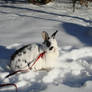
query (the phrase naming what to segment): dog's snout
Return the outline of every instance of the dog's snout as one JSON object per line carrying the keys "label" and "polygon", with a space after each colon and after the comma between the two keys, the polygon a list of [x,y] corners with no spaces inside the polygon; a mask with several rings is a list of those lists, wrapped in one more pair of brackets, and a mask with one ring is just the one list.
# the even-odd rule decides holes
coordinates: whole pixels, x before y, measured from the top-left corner
{"label": "dog's snout", "polygon": [[53,46],[48,49],[50,50],[54,49],[53,48]]}

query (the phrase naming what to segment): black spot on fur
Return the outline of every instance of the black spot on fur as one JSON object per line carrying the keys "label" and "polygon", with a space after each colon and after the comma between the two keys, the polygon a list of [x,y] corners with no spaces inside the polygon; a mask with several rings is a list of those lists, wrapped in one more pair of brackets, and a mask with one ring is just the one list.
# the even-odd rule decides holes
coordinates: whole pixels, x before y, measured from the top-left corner
{"label": "black spot on fur", "polygon": [[22,60],[18,59],[18,63],[19,62]]}
{"label": "black spot on fur", "polygon": [[23,51],[23,54],[26,54],[26,51]]}
{"label": "black spot on fur", "polygon": [[25,63],[28,63],[26,62],[28,61],[24,60]]}
{"label": "black spot on fur", "polygon": [[15,55],[21,56],[23,54],[21,54],[24,49],[30,45],[27,45],[15,51],[15,53],[11,56],[11,60],[15,60],[13,59],[17,56]]}
{"label": "black spot on fur", "polygon": [[14,67],[19,68],[21,67],[16,65],[16,66]]}
{"label": "black spot on fur", "polygon": [[31,45],[29,48],[28,46],[28,50],[31,50],[32,49]]}
{"label": "black spot on fur", "polygon": [[22,54],[23,53],[19,53],[18,56],[21,56]]}
{"label": "black spot on fur", "polygon": [[30,67],[31,61],[29,64],[28,62],[28,67]]}
{"label": "black spot on fur", "polygon": [[53,48],[53,46],[48,49],[50,50],[54,49]]}

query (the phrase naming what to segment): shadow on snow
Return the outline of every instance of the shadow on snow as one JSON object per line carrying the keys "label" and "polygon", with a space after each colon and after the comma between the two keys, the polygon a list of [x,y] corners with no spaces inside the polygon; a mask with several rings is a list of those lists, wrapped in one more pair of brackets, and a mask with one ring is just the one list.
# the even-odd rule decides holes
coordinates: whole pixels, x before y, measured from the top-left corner
{"label": "shadow on snow", "polygon": [[[5,5],[1,4],[0,7],[8,8],[21,10],[32,11],[33,12],[45,14],[58,16],[65,17],[69,17],[74,19],[78,19],[88,23],[92,23],[92,20],[87,19],[75,16],[68,15],[56,13],[50,12],[43,10],[34,9],[23,7],[16,6],[4,4]],[[16,14],[23,17],[32,17],[34,16],[31,16],[19,14]],[[60,22],[62,22],[60,20],[48,19],[49,20]],[[34,17],[35,18],[40,18],[38,17]],[[0,13],[4,13],[6,12],[2,12]],[[43,19],[45,18],[41,18],[39,19]]]}
{"label": "shadow on snow", "polygon": [[63,29],[64,27],[65,32],[75,37],[81,41],[85,46],[92,46],[92,35],[88,34],[92,31],[92,27],[88,27],[81,25],[73,23],[65,22],[63,22],[62,25]]}
{"label": "shadow on snow", "polygon": [[0,46],[0,66],[2,69],[2,71],[6,71],[6,67],[8,63],[9,65],[10,58],[13,53],[15,50],[16,49],[7,49],[6,47],[2,46]]}

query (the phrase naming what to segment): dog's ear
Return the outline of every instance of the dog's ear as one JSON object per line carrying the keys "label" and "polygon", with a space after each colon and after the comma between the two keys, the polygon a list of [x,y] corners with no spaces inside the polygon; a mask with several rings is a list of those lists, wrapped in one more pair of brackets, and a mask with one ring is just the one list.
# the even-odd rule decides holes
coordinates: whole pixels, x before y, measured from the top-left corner
{"label": "dog's ear", "polygon": [[58,31],[56,29],[56,33],[55,31],[51,36],[52,38],[56,38],[55,37]]}
{"label": "dog's ear", "polygon": [[49,38],[49,36],[47,32],[43,31],[41,34],[42,34],[42,39],[43,37],[44,41],[47,41]]}

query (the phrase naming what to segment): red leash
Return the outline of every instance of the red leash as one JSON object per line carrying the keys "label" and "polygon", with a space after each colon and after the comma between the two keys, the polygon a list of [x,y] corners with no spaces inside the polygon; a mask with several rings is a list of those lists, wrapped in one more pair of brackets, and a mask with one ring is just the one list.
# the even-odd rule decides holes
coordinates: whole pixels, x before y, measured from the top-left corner
{"label": "red leash", "polygon": [[17,88],[16,84],[10,84],[12,83],[8,84],[0,84],[0,87],[10,86],[14,86],[16,88],[16,92],[17,92]]}
{"label": "red leash", "polygon": [[40,58],[44,58],[42,57],[44,56],[46,52],[45,51],[39,55],[36,60],[32,65],[33,66],[29,67],[30,71],[32,68]]}
{"label": "red leash", "polygon": [[45,51],[40,54],[32,65],[32,66],[25,70],[19,70],[12,73],[11,73],[4,78],[7,78],[19,72],[26,72],[30,69],[31,71],[32,68],[40,58],[44,58],[42,57],[44,56],[46,52]]}
{"label": "red leash", "polygon": [[[7,78],[19,72],[26,72],[30,69],[31,71],[32,68],[40,58],[44,58],[42,57],[44,56],[46,52],[45,51],[40,54],[32,65],[32,66],[25,70],[19,70],[12,73],[11,73],[4,78]],[[10,84],[12,83],[8,84],[0,84],[0,87],[9,86],[15,86],[16,90],[16,92],[17,92],[17,88],[16,84]]]}

